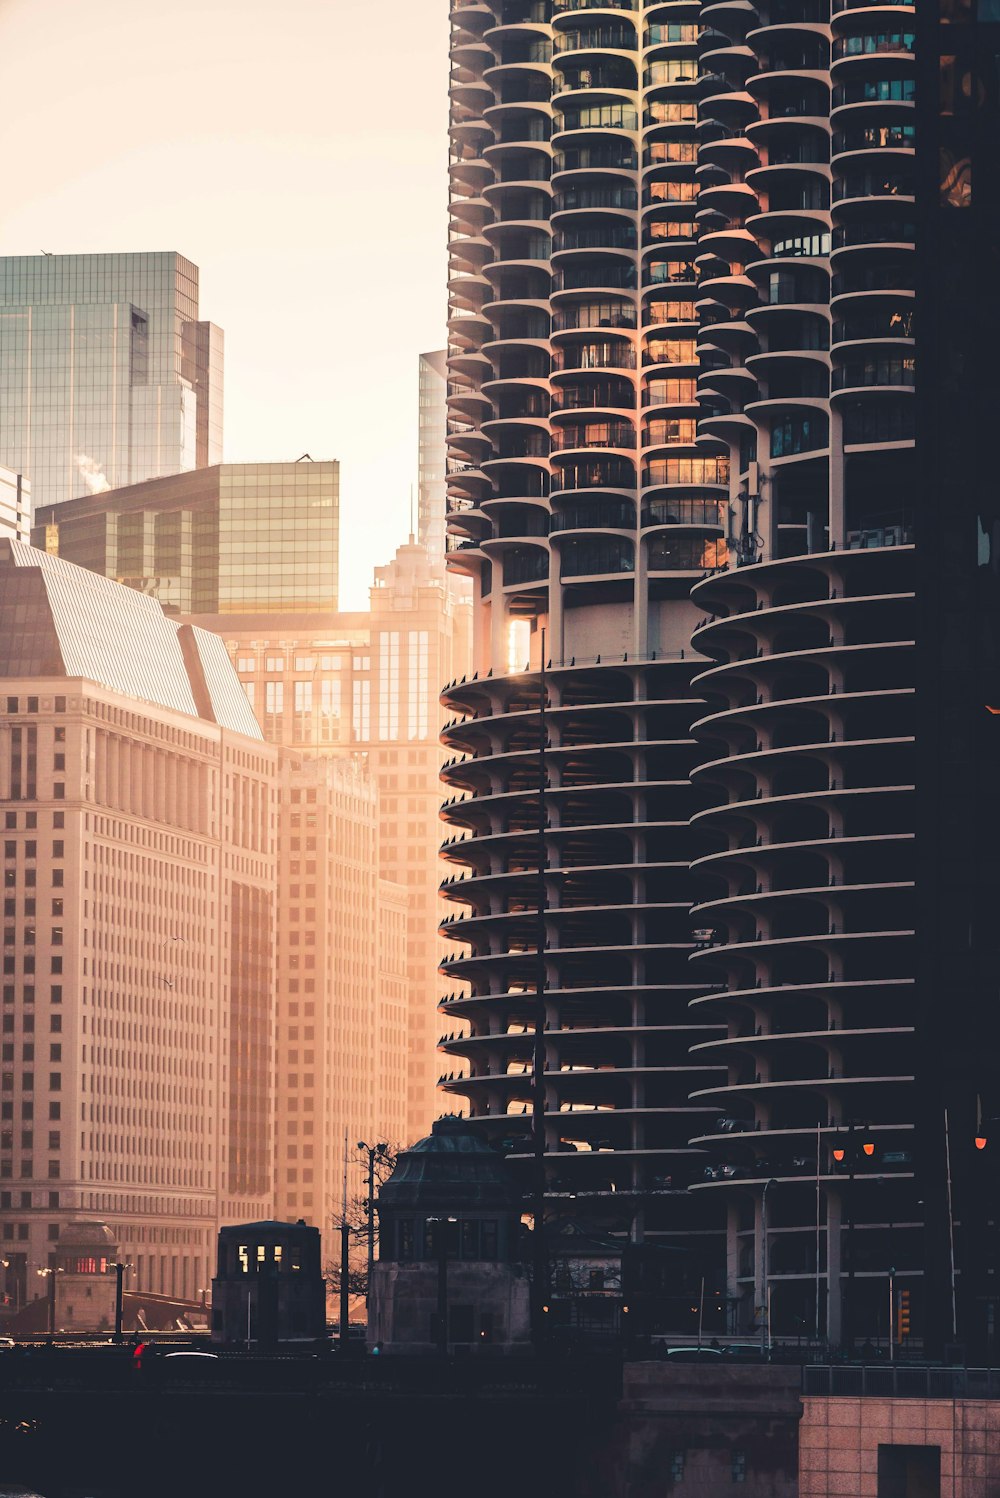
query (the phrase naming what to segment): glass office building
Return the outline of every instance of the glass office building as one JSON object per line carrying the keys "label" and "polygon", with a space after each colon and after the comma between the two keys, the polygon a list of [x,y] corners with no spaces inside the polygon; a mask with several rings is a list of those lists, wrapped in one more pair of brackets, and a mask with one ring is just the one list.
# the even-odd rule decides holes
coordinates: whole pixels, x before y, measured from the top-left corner
{"label": "glass office building", "polygon": [[35,504],[55,504],[152,478],[218,463],[222,454],[222,331],[199,320],[198,268],[175,252],[141,254],[0,257],[0,462],[30,480]]}
{"label": "glass office building", "polygon": [[165,606],[182,613],[218,615],[299,613],[337,609],[339,554],[339,462],[220,464],[36,509],[32,539],[36,546],[156,597]]}

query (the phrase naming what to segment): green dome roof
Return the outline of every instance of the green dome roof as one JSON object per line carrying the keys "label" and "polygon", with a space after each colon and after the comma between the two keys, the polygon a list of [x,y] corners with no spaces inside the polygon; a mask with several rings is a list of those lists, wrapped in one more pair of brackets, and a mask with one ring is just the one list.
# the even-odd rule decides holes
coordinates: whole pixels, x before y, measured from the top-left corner
{"label": "green dome roof", "polygon": [[395,1169],[379,1192],[380,1210],[433,1209],[448,1207],[513,1211],[519,1207],[520,1192],[502,1155],[492,1148],[483,1133],[469,1120],[454,1115],[436,1120],[430,1134],[400,1154]]}

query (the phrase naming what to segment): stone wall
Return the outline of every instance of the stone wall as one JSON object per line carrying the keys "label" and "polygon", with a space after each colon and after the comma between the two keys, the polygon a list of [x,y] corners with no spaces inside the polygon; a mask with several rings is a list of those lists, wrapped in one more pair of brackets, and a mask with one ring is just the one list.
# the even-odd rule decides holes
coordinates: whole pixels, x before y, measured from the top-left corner
{"label": "stone wall", "polygon": [[[894,1498],[897,1493],[907,1498],[995,1498],[1000,1492],[1000,1400],[810,1397],[802,1398],[799,1492],[802,1498]],[[933,1485],[933,1470],[939,1470],[939,1486]],[[896,1485],[905,1471],[906,1487]],[[879,1483],[880,1449],[883,1480]]]}

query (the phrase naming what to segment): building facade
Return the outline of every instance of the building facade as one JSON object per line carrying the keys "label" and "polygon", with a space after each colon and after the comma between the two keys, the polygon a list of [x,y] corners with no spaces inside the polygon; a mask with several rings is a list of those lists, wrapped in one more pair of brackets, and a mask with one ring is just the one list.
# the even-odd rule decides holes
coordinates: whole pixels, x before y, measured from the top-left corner
{"label": "building facade", "polygon": [[6,541],[0,564],[0,798],[3,804],[4,923],[0,1097],[0,1239],[19,1304],[36,1292],[36,1279],[66,1226],[97,1217],[108,1224],[133,1270],[132,1288],[193,1298],[208,1286],[218,1225],[269,1213],[272,1191],[273,1023],[276,796],[276,752],[265,743],[217,637],[168,620],[154,601],[31,548]]}
{"label": "building facade", "polygon": [[26,543],[29,539],[31,524],[31,507],[30,486],[21,475],[8,469],[0,468],[0,536]]}
{"label": "building facade", "polygon": [[469,985],[442,1006],[463,1024],[443,1041],[455,1064],[446,1086],[467,1098],[474,1118],[523,1159],[530,1153],[532,1031],[544,987],[544,1152],[551,1222],[586,1200],[589,1223],[631,1241],[684,1250],[678,1288],[704,1270],[715,1293],[725,1272],[721,1217],[715,1202],[690,1195],[708,1159],[688,1141],[703,1133],[712,1105],[689,1097],[718,1076],[718,1059],[692,1061],[690,1048],[719,1032],[688,1005],[699,985],[686,960],[692,947],[689,819],[703,802],[690,780],[694,759],[690,584],[726,559],[729,448],[698,434],[698,6],[646,4],[595,17],[584,6],[504,0],[452,7],[449,389],[450,563],[475,577],[476,678],[446,688],[447,818],[454,831],[443,852],[459,871],[444,887],[461,912],[446,931],[462,944],[443,971]]}
{"label": "building facade", "polygon": [[418,497],[417,540],[435,556],[444,555],[446,541],[446,495],[445,474],[446,452],[446,393],[447,381],[446,350],[420,354],[418,369]]}
{"label": "building facade", "polygon": [[221,461],[223,340],[221,330],[199,320],[198,268],[175,252],[148,254],[41,255],[0,258],[0,461],[29,480],[36,504],[58,504],[75,497]]}
{"label": "building facade", "polygon": [[197,623],[220,633],[268,741],[304,755],[363,760],[377,796],[379,877],[386,882],[397,917],[401,890],[405,896],[406,1050],[406,1108],[403,1132],[392,1143],[422,1137],[440,1109],[436,1055],[439,946],[434,934],[439,912],[438,896],[440,683],[468,665],[470,604],[450,586],[443,560],[414,541],[398,548],[393,562],[377,569],[368,613],[231,616],[197,616]]}
{"label": "building facade", "polygon": [[304,460],[289,463],[219,464],[36,509],[32,540],[40,548],[147,593],[173,612],[188,614],[279,614],[337,609],[339,565],[339,463]]}
{"label": "building facade", "polygon": [[[1000,1115],[1000,1042],[987,994],[996,965],[988,898],[998,838],[991,750],[997,660],[990,418],[997,380],[988,352],[999,303],[989,291],[972,321],[960,308],[998,224],[996,172],[988,143],[999,109],[988,8],[933,7],[920,48],[915,8],[766,0],[757,5],[624,3],[596,18],[584,4],[500,0],[452,7],[449,405],[451,565],[476,576],[477,679],[449,689],[450,860],[459,865],[465,951],[445,967],[471,984],[448,1008],[469,1026],[445,1042],[464,1072],[449,1083],[502,1135],[532,1107],[531,1044],[538,987],[546,986],[546,1144],[551,1188],[577,1141],[562,1114],[590,1109],[594,1134],[573,1170],[651,1190],[634,1166],[689,1187],[703,1222],[727,1220],[725,1287],[731,1328],[852,1341],[888,1331],[888,1276],[912,1297],[915,1334],[982,1342],[996,1314],[987,1268],[1000,1208],[983,1175],[988,1120]],[[645,783],[650,759],[665,764],[671,740],[680,832],[657,828],[656,862],[676,859],[678,971],[675,1050],[650,1052],[644,1033],[671,1013],[648,933],[667,941],[662,877],[642,871],[666,790]],[[618,985],[592,995],[590,1052],[568,1029],[567,986],[580,1004],[563,928],[581,865],[594,881],[586,938]],[[669,1116],[697,1154],[671,1172],[661,1131]],[[917,511],[930,538],[950,515],[943,543],[914,551]],[[916,391],[916,338],[938,378]],[[929,1268],[940,1325],[931,1328],[921,1286]],[[956,1025],[942,1024],[942,994],[954,990]],[[636,1211],[629,1232],[648,1233],[649,1212]]]}
{"label": "building facade", "polygon": [[915,653],[919,600],[913,549],[917,486],[915,458],[915,8],[772,3],[744,13],[721,4],[702,10],[699,181],[701,429],[729,444],[732,542],[739,568],[696,585],[694,599],[706,611],[693,642],[713,663],[696,681],[708,707],[694,730],[706,756],[695,777],[712,805],[701,814],[696,915],[710,943],[693,961],[715,983],[696,1007],[726,1025],[725,1039],[701,1053],[729,1064],[726,1085],[706,1093],[720,1115],[703,1140],[721,1168],[700,1190],[726,1200],[729,1223],[729,1288],[743,1329],[768,1321],[777,1336],[799,1326],[849,1347],[888,1328],[889,1286],[913,1296],[914,1334],[926,1332],[922,1294],[928,1157],[916,1138],[922,1103],[914,1081],[921,1035],[916,998],[915,832],[926,829],[914,800],[920,671]]}
{"label": "building facade", "polygon": [[[341,1210],[346,1145],[353,1163],[358,1139],[376,1136],[394,1143],[404,1138],[406,1126],[406,966],[403,936],[405,892],[380,878],[378,802],[375,784],[363,759],[309,755],[289,749],[281,753],[278,882],[278,952],[276,1011],[275,1202],[279,1217],[311,1223],[323,1233],[324,1263],[336,1263],[338,1238],[332,1230]],[[353,1199],[359,1186],[353,1172],[348,1186]]]}

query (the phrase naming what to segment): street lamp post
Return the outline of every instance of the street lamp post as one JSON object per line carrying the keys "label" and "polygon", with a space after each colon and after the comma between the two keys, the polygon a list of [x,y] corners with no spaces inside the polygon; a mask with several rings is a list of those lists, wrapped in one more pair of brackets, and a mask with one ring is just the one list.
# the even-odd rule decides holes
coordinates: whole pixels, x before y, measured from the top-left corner
{"label": "street lamp post", "polygon": [[367,1169],[366,1173],[367,1185],[367,1263],[366,1304],[369,1304],[371,1283],[375,1256],[375,1226],[374,1187],[376,1162],[381,1162],[388,1158],[389,1150],[385,1141],[371,1146],[364,1141],[358,1141],[357,1148],[362,1154],[367,1156]]}
{"label": "street lamp post", "polygon": [[40,1277],[48,1277],[47,1291],[48,1305],[48,1334],[51,1340],[55,1336],[56,1307],[55,1276],[59,1273],[63,1273],[62,1269],[49,1266],[36,1271]]}
{"label": "street lamp post", "polygon": [[133,1266],[116,1260],[111,1267],[115,1270],[116,1280],[115,1307],[115,1341],[120,1343],[122,1336],[123,1324],[123,1293],[124,1275]]}
{"label": "street lamp post", "polygon": [[[856,1159],[855,1134],[859,1126],[854,1119],[848,1121],[846,1145],[837,1141],[832,1151],[836,1164],[842,1164],[846,1157],[848,1168],[848,1188],[846,1196],[848,1219],[847,1251],[848,1259],[848,1291],[844,1321],[844,1341],[849,1355],[853,1352],[855,1316],[855,1279],[856,1263],[854,1237],[855,1219],[854,1189],[856,1174]],[[861,1151],[866,1158],[871,1159],[875,1153],[875,1145],[870,1136],[868,1125],[860,1125],[862,1137]]]}

